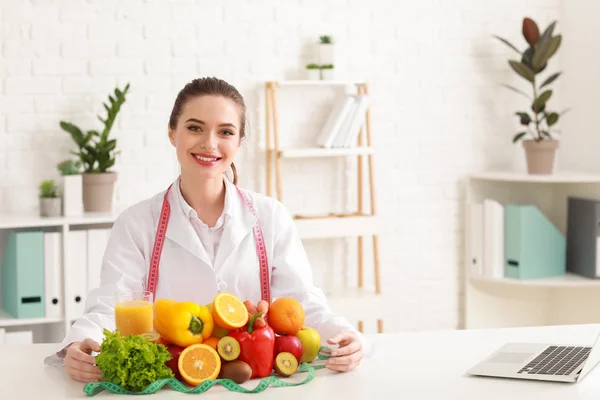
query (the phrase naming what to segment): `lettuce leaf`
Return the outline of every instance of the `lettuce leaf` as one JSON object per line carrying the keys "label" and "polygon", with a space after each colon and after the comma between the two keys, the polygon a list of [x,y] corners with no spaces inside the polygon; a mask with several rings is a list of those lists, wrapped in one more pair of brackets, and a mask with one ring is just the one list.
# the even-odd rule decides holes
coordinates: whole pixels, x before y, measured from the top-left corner
{"label": "lettuce leaf", "polygon": [[101,372],[104,381],[111,382],[120,386],[124,389],[136,392],[141,391],[154,381],[175,376],[165,363],[173,357],[164,345],[152,343],[147,339],[136,335],[120,336],[118,331],[112,332],[104,328],[105,338],[100,347],[101,351],[96,358],[97,365]]}

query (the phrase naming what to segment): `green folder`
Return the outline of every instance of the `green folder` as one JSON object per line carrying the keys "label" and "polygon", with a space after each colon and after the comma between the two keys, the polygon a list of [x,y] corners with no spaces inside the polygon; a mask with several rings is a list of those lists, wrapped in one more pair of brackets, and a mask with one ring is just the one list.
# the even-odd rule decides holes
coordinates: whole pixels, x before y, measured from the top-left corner
{"label": "green folder", "polygon": [[1,271],[2,295],[2,308],[14,318],[41,318],[45,316],[44,275],[44,232],[10,232],[2,261]]}
{"label": "green folder", "polygon": [[519,279],[536,279],[564,275],[566,271],[566,238],[554,224],[534,205],[507,204],[505,211],[505,277]]}

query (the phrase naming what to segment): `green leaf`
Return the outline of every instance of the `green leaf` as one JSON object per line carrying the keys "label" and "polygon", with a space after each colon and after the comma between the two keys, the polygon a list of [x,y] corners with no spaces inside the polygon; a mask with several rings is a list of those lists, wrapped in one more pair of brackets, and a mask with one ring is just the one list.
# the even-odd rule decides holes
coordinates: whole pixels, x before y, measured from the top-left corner
{"label": "green leaf", "polygon": [[534,73],[529,67],[522,63],[512,60],[510,60],[509,63],[513,70],[518,74],[530,82],[534,82],[535,77]]}
{"label": "green leaf", "polygon": [[521,132],[517,134],[513,137],[513,143],[515,143],[519,140],[525,135],[526,135],[526,133],[528,132],[524,131],[522,132]]}
{"label": "green leaf", "polygon": [[506,88],[522,95],[529,99],[532,99],[532,96],[527,94],[519,89],[516,88],[512,86],[506,84],[502,84],[502,86],[504,86]]}
{"label": "green leaf", "polygon": [[526,126],[530,124],[532,120],[528,113],[522,112],[516,112],[515,114],[519,116],[520,118],[520,122],[521,124]]}
{"label": "green leaf", "polygon": [[555,125],[559,118],[559,115],[555,112],[551,112],[553,113],[548,114],[546,118],[547,123],[549,127]]}
{"label": "green leaf", "polygon": [[561,74],[561,71],[550,76],[540,85],[540,89],[550,84],[556,80]]}
{"label": "green leaf", "polygon": [[493,37],[494,37],[502,42],[511,48],[518,53],[521,54],[521,51],[519,50],[507,40],[503,38],[496,35],[493,35]]}
{"label": "green leaf", "polygon": [[548,100],[549,100],[552,94],[552,90],[546,90],[538,96],[538,97],[534,102],[532,106],[533,111],[537,113],[543,111],[543,108]]}
{"label": "green leaf", "polygon": [[540,70],[558,49],[561,43],[562,35],[558,35],[554,37],[541,43],[538,49],[534,52],[532,63],[535,70]]}
{"label": "green leaf", "polygon": [[541,36],[538,42],[539,43],[540,43],[547,40],[551,38],[553,32],[557,22],[556,20],[549,25]]}

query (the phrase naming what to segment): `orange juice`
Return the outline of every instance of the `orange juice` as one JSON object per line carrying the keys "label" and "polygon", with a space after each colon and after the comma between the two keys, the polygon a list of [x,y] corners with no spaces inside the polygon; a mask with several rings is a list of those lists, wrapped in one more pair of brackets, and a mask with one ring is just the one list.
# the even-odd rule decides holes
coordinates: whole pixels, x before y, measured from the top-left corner
{"label": "orange juice", "polygon": [[151,302],[143,300],[131,300],[127,301],[121,301],[115,305],[115,318],[116,328],[119,332],[121,336],[134,335],[153,331],[153,307]]}

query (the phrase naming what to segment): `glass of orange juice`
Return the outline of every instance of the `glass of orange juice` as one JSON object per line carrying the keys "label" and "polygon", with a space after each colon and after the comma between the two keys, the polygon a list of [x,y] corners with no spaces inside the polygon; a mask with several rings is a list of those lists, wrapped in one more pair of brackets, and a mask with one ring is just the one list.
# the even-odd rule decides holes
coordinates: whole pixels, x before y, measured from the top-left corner
{"label": "glass of orange juice", "polygon": [[136,292],[131,291],[119,293],[115,306],[115,320],[116,328],[121,336],[136,335],[153,331],[153,296],[151,292],[147,291],[142,291]]}

